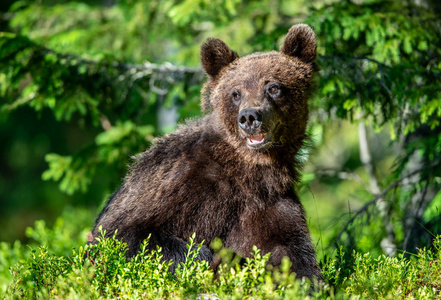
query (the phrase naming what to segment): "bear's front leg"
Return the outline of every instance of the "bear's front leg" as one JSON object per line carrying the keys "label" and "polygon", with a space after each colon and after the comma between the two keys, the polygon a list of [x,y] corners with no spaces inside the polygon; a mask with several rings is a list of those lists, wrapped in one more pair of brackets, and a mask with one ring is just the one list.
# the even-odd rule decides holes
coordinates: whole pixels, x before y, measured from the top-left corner
{"label": "bear's front leg", "polygon": [[258,247],[262,252],[262,254],[271,253],[268,263],[276,267],[280,266],[284,257],[288,257],[292,263],[291,271],[296,273],[297,278],[306,277],[312,281],[316,278],[321,280],[321,271],[316,262],[315,254],[315,250],[310,238],[305,218],[303,209],[300,203],[294,199],[286,198],[282,199],[262,210],[251,210],[241,216],[241,221],[235,226],[225,242],[225,246],[246,257],[250,256],[254,245]]}

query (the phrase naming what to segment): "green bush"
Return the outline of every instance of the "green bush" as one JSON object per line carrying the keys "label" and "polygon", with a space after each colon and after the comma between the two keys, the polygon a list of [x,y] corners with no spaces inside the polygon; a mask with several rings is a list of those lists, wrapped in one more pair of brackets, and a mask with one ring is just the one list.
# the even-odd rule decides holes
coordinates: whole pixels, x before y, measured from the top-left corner
{"label": "green bush", "polygon": [[[202,245],[195,245],[193,236],[189,241],[186,262],[178,266],[174,275],[168,271],[171,262],[163,262],[160,247],[155,251],[147,251],[148,239],[144,242],[138,255],[129,261],[125,259],[126,244],[114,239],[99,238],[100,242],[96,246],[85,245],[85,230],[73,225],[70,219],[74,215],[74,211],[59,218],[51,230],[43,222],[37,221],[34,229],[28,229],[27,234],[34,240],[27,247],[17,242],[12,245],[3,242],[0,248],[1,284],[0,297],[5,299],[26,298],[52,298],[75,299],[121,298],[152,299],[176,298],[281,299],[300,299],[310,297],[314,299],[402,299],[406,298],[425,299],[437,299],[441,289],[441,237],[436,238],[432,248],[420,250],[419,254],[408,257],[402,254],[397,257],[380,256],[376,257],[368,253],[346,252],[341,247],[336,256],[322,263],[324,282],[315,283],[315,292],[311,290],[308,280],[296,280],[295,275],[289,272],[291,262],[284,260],[280,269],[267,266],[269,255],[262,255],[259,249],[254,248],[252,258],[247,258],[245,264],[239,266],[234,259],[232,253],[224,249],[219,252],[224,262],[219,267],[216,274],[210,269],[207,262],[195,260]],[[71,247],[68,252],[61,244]],[[77,250],[71,246],[76,242]]]}

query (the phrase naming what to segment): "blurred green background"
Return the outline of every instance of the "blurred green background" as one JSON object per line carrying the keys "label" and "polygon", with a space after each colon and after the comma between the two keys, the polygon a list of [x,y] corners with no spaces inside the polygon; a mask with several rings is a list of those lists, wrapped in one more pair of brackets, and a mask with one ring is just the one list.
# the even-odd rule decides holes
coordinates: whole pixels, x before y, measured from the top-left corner
{"label": "blurred green background", "polygon": [[317,77],[317,93],[311,100],[310,145],[302,154],[306,162],[299,190],[308,215],[309,226],[320,257],[330,256],[338,245],[364,251],[393,255],[404,250],[415,252],[418,246],[431,245],[433,236],[441,232],[439,208],[441,201],[440,190],[441,44],[441,4],[437,1],[361,0],[357,1],[287,0],[244,1],[236,0],[212,1],[203,0],[121,1],[3,1],[0,7],[0,241],[11,243],[18,239],[25,243],[35,237],[35,231],[25,229],[41,219],[51,228],[57,222],[68,223],[83,235],[91,228],[95,217],[110,194],[118,188],[133,156],[149,147],[153,137],[172,131],[183,120],[199,115],[200,88],[205,78],[199,67],[199,46],[208,37],[220,38],[241,55],[259,51],[277,50],[289,28],[295,23],[306,23],[313,27],[317,35],[320,71]]}

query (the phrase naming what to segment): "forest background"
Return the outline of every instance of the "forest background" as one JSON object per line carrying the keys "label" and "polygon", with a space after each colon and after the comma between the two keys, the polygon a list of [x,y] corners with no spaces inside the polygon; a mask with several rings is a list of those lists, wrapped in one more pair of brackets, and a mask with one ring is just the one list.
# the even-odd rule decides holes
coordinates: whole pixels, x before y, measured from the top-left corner
{"label": "forest background", "polygon": [[441,135],[441,5],[437,0],[407,1],[390,0],[296,1],[279,0],[251,1],[230,0],[94,1],[5,1],[0,4],[0,231],[2,250],[0,272],[2,279],[10,280],[9,267],[24,255],[17,250],[25,243],[49,244],[49,251],[62,254],[84,243],[95,217],[111,193],[117,189],[133,156],[149,147],[154,137],[173,131],[180,122],[200,115],[199,102],[201,85],[205,78],[199,66],[199,47],[207,37],[219,37],[242,56],[257,51],[277,50],[289,27],[297,23],[307,23],[317,34],[320,72],[317,77],[317,91],[311,102],[310,132],[311,144],[302,155],[305,161],[302,182],[298,187],[308,216],[308,224],[321,261],[337,256],[340,246],[349,253],[353,250],[378,256],[382,254],[416,253],[421,247],[431,247],[436,235],[441,233],[440,195]]}

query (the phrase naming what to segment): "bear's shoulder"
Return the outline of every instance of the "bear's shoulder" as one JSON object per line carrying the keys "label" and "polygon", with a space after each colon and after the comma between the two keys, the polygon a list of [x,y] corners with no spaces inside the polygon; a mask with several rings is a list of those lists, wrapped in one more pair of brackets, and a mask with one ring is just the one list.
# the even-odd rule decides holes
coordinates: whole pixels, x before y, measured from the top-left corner
{"label": "bear's shoulder", "polygon": [[[215,130],[210,122],[210,114],[202,117],[190,120],[179,126],[176,131],[154,140],[152,146],[144,152],[134,157],[135,161],[132,167],[132,171],[141,168],[147,171],[153,170],[157,166],[173,165],[179,163],[179,165],[191,165],[209,163],[218,156],[220,144],[225,146],[221,148],[228,148],[222,136]],[[226,153],[222,153],[224,156]]]}

